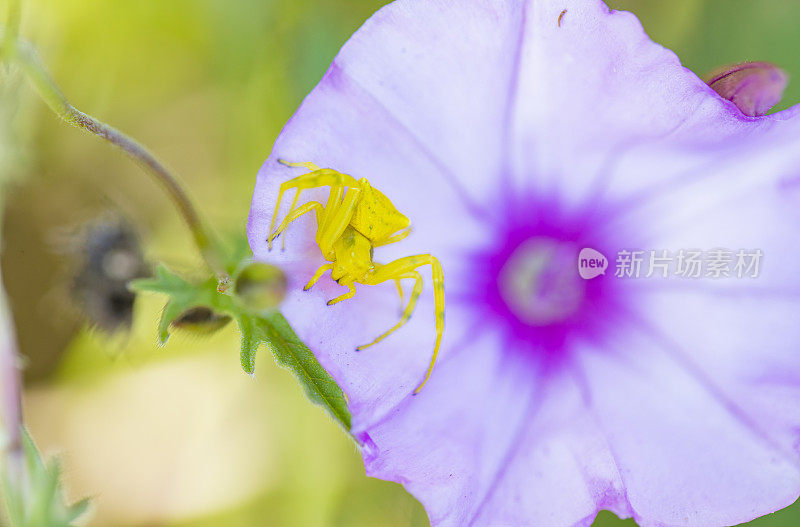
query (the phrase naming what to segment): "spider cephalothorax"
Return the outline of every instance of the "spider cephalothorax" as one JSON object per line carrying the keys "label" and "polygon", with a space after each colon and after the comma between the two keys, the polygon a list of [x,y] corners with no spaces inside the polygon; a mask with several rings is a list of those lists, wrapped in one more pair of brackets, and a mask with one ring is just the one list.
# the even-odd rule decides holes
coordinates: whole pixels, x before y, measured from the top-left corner
{"label": "spider cephalothorax", "polygon": [[[270,249],[273,240],[292,222],[311,210],[315,210],[317,222],[316,242],[328,263],[319,268],[304,288],[308,291],[329,269],[333,279],[349,291],[329,301],[328,306],[353,297],[356,292],[355,283],[374,285],[394,279],[402,299],[403,293],[400,281],[407,278],[415,281],[410,299],[398,323],[371,343],[356,348],[362,350],[379,342],[398,329],[410,318],[423,287],[423,280],[416,268],[431,264],[434,290],[437,335],[430,365],[422,382],[413,392],[417,394],[430,377],[440,346],[444,328],[444,292],[442,267],[437,259],[429,254],[404,257],[387,264],[378,264],[373,261],[373,248],[400,241],[410,234],[410,220],[397,210],[388,198],[363,178],[359,180],[331,169],[322,169],[312,163],[291,163],[280,161],[287,166],[308,168],[311,172],[281,183],[268,239]],[[330,186],[330,193],[326,206],[313,200],[297,207],[300,193],[305,189]],[[292,204],[285,218],[275,230],[275,224],[283,194],[290,189],[297,189]]]}

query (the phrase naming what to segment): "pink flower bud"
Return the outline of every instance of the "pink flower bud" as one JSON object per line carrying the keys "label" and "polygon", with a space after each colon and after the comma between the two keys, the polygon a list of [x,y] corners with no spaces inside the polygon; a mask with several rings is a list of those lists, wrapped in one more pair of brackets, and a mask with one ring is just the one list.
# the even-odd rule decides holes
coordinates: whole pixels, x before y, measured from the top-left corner
{"label": "pink flower bud", "polygon": [[739,64],[724,66],[716,69],[705,78],[708,85],[724,98],[732,102],[747,116],[763,116],[779,101],[788,82],[788,75],[778,67],[768,62],[744,62]]}

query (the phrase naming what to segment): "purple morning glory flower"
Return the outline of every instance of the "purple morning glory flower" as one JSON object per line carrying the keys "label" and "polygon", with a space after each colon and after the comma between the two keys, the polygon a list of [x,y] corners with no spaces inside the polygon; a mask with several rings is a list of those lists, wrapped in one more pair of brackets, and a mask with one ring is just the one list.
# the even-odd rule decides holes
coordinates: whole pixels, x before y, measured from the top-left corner
{"label": "purple morning glory flower", "polygon": [[[800,132],[799,107],[764,117],[748,117],[684,67],[673,53],[650,41],[633,14],[611,11],[598,0],[399,0],[375,14],[343,48],[324,77],[284,129],[258,176],[247,231],[256,258],[284,264],[290,288],[282,312],[346,393],[368,475],[401,483],[424,504],[434,526],[589,525],[600,508],[637,520],[641,526],[719,526],[740,523],[791,504],[800,492]],[[317,222],[309,213],[286,230],[286,252],[267,250],[268,231],[279,183],[308,171],[281,165],[277,159],[313,163],[371,181],[410,219],[414,232],[404,241],[374,249],[376,262],[425,252],[438,256],[445,271],[447,323],[438,364],[420,395],[411,396],[427,369],[435,336],[430,280],[410,323],[371,349],[355,352],[398,321],[395,285],[361,286],[354,298],[328,308],[325,301],[345,291],[326,276],[307,294],[301,289],[324,260],[313,240]],[[680,276],[670,267],[669,278],[617,276],[618,256],[636,250],[688,254],[696,249],[731,258],[732,275],[737,251],[764,254],[756,277]],[[609,259],[606,273],[586,281],[578,275],[578,253],[587,247]],[[326,189],[304,192],[302,200],[327,200]]]}

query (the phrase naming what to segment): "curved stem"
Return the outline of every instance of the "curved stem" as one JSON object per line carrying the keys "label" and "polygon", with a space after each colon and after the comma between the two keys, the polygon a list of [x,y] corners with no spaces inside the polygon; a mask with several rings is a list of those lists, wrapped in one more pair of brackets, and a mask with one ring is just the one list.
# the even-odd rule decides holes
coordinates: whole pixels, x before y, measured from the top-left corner
{"label": "curved stem", "polygon": [[25,42],[16,41],[14,58],[46,104],[64,121],[104,140],[121,149],[162,185],[182,216],[191,232],[198,250],[208,266],[222,278],[226,276],[226,272],[210,235],[203,225],[197,212],[187,194],[177,179],[161,162],[140,143],[116,129],[79,110],[72,105],[61,91],[33,51]]}

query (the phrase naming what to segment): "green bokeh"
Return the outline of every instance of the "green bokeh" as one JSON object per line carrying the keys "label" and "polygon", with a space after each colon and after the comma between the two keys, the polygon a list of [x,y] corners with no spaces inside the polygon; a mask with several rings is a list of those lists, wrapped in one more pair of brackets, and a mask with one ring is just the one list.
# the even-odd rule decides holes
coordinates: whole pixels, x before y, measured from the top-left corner
{"label": "green bokeh", "polygon": [[[119,127],[148,145],[183,177],[206,217],[223,233],[242,230],[256,171],[267,155],[278,132],[322,74],[343,42],[383,2],[369,0],[31,0],[25,2],[23,33],[34,42],[59,83],[75,105]],[[193,353],[191,342],[154,353],[154,330],[159,305],[150,302],[140,309],[140,321],[123,353],[135,358],[122,361],[80,330],[78,319],[52,297],[64,282],[63,257],[47,249],[51,233],[60,226],[75,223],[104,210],[121,208],[145,233],[147,251],[152,257],[188,267],[198,262],[176,216],[160,192],[125,158],[93,139],[60,125],[34,98],[24,96],[16,120],[21,131],[16,147],[23,153],[20,171],[27,179],[13,193],[7,216],[3,269],[17,320],[22,351],[30,357],[29,384],[32,388],[98,382],[132,366],[145,369],[150,362],[169,361]],[[422,526],[428,524],[421,507],[395,484],[365,478],[358,454],[339,430],[315,409],[308,408],[298,389],[283,372],[266,373],[258,381],[274,383],[286,435],[307,434],[303,439],[278,442],[282,461],[277,472],[280,482],[234,507],[195,519],[165,520],[161,523],[185,527],[238,526]],[[674,50],[688,67],[701,75],[717,66],[744,60],[770,60],[800,79],[799,31],[800,2],[769,0],[615,0],[611,6],[636,12],[653,39]],[[760,527],[800,525],[800,505],[751,523]],[[236,336],[229,332],[219,338],[218,350],[238,362]],[[800,84],[791,82],[780,109],[800,101]],[[602,513],[595,526],[634,525]],[[265,353],[260,359],[260,371],[274,369]]]}

